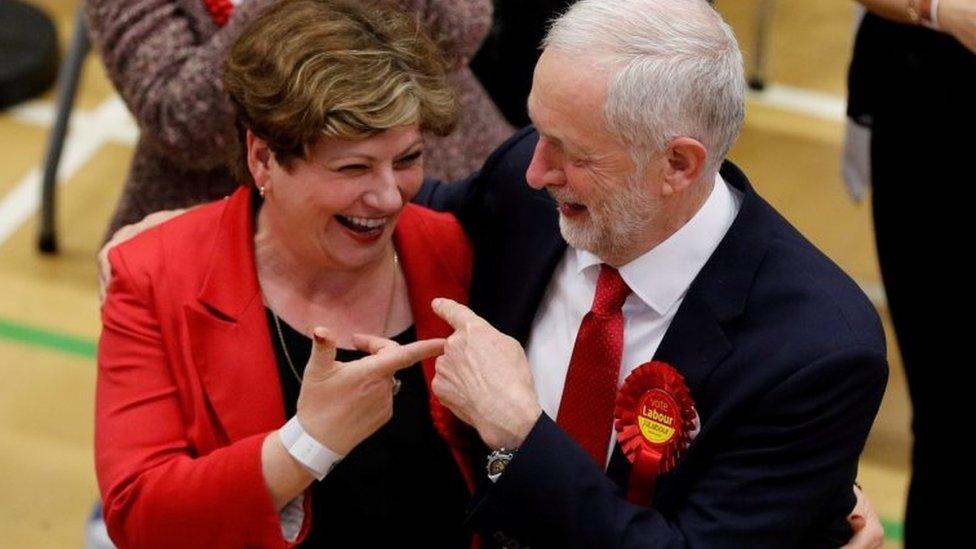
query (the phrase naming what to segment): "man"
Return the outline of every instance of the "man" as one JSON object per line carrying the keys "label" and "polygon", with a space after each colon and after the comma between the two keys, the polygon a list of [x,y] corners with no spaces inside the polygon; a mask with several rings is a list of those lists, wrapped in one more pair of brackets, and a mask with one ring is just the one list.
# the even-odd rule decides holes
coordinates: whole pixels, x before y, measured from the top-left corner
{"label": "man", "polygon": [[887,376],[884,336],[875,311],[856,285],[758,196],[738,168],[722,160],[740,130],[743,114],[742,58],[731,30],[703,0],[581,0],[552,25],[536,71],[528,108],[535,126],[515,135],[488,160],[481,172],[459,186],[428,186],[422,200],[456,211],[476,246],[470,309],[446,300],[434,300],[435,311],[455,327],[431,387],[440,400],[475,429],[491,452],[490,481],[472,507],[471,519],[489,542],[505,546],[610,547],[837,547],[851,534],[844,518],[854,501],[850,488],[863,444],[879,405]]}

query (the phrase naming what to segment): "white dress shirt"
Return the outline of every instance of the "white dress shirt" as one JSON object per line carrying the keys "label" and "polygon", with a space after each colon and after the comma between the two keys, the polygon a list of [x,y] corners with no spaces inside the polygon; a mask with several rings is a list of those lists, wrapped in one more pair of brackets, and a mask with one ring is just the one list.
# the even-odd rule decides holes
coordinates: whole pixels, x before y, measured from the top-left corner
{"label": "white dress shirt", "polygon": [[[618,386],[622,384],[631,371],[652,359],[685,295],[692,282],[725,235],[737,215],[742,200],[741,193],[716,175],[715,185],[704,204],[688,222],[665,241],[618,269],[632,292],[623,305],[624,325],[624,346]],[[589,252],[568,247],[554,272],[534,320],[527,345],[527,354],[541,408],[552,418],[557,418],[562,393],[576,337],[584,315],[590,310],[595,292],[601,259]],[[614,446],[615,437],[611,437],[607,453],[608,462]]]}

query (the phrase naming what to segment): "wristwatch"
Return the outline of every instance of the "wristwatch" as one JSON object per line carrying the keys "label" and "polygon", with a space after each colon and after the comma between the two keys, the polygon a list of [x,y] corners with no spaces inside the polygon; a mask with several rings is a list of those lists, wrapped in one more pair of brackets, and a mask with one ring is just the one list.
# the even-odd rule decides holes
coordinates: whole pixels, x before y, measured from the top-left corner
{"label": "wristwatch", "polygon": [[343,457],[322,444],[305,431],[295,414],[278,432],[280,439],[289,454],[313,475],[317,480],[321,481]]}
{"label": "wristwatch", "polygon": [[514,457],[518,449],[512,449],[500,448],[488,454],[486,467],[487,475],[490,481],[495,482],[502,474]]}

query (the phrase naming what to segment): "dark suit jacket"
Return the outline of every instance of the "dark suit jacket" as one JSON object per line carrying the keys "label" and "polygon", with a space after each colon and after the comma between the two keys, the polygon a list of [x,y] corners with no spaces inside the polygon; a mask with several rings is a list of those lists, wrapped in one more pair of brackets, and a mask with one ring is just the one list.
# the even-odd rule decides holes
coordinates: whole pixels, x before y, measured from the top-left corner
{"label": "dark suit jacket", "polygon": [[[887,376],[885,341],[877,313],[858,287],[754,192],[743,173],[727,162],[720,173],[744,196],[737,218],[690,288],[654,357],[674,366],[684,375],[702,422],[700,432],[673,471],[658,478],[652,508],[630,505],[623,496],[630,465],[617,448],[606,475],[548,416],[542,416],[497,484],[487,486],[473,505],[472,519],[488,542],[522,546],[595,547],[753,547],[839,546],[851,535],[844,519],[854,504],[852,489],[858,458],[881,399]],[[523,178],[538,135],[528,127],[499,148],[476,175],[452,186],[428,182],[418,199],[435,207],[455,211],[476,245],[470,304],[485,319],[524,344],[549,279],[566,246],[558,231],[558,215],[547,193],[530,189]]]}

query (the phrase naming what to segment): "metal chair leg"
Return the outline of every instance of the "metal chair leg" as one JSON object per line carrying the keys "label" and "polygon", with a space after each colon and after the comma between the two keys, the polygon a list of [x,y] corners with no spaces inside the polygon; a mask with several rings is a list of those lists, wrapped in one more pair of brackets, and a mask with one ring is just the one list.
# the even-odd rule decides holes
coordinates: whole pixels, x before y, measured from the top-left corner
{"label": "metal chair leg", "polygon": [[747,80],[749,87],[755,90],[761,90],[765,88],[766,82],[768,57],[767,52],[769,29],[772,20],[773,0],[758,0],[756,26],[756,36],[752,67]]}
{"label": "metal chair leg", "polygon": [[56,115],[49,138],[44,164],[42,184],[40,232],[38,238],[38,249],[43,253],[57,253],[57,244],[55,222],[55,192],[57,172],[58,168],[83,62],[90,48],[87,26],[83,12],[79,9],[77,14],[71,43],[66,58],[59,71]]}

